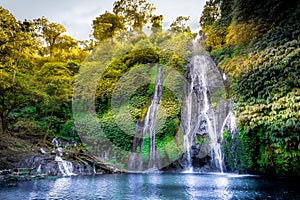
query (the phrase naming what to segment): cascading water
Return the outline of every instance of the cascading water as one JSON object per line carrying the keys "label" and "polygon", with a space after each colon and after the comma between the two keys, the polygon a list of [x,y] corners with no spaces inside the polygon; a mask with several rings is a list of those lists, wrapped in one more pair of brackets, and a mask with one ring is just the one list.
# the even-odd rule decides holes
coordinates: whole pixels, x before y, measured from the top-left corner
{"label": "cascading water", "polygon": [[[208,136],[210,141],[208,153],[211,158],[211,162],[212,168],[223,173],[223,156],[221,147],[222,135],[220,124],[224,118],[224,110],[219,100],[215,100],[218,105],[214,109],[210,99],[215,98],[217,91],[221,91],[223,88],[221,83],[222,81],[222,77],[216,68],[210,57],[200,53],[199,48],[199,36],[197,36],[193,42],[193,50],[198,54],[193,57],[189,67],[189,72],[188,76],[189,82],[186,92],[185,99],[185,104],[182,110],[182,119],[184,131],[184,137],[185,157],[186,161],[185,172],[193,172],[193,148],[201,148],[201,146],[196,144],[196,138]],[[219,112],[215,113],[216,109]]]}
{"label": "cascading water", "polygon": [[37,169],[37,171],[36,169],[37,173],[41,173],[42,171],[41,164],[40,164]]}
{"label": "cascading water", "polygon": [[[182,157],[178,158],[179,165],[173,167],[177,169],[184,167],[185,172],[202,171],[214,171],[223,172],[224,168],[223,159],[223,155],[221,145],[223,139],[222,134],[224,130],[224,122],[234,118],[228,115],[230,104],[226,97],[226,90],[224,84],[226,80],[226,75],[221,72],[216,66],[210,56],[204,54],[200,47],[201,37],[198,35],[193,42],[193,50],[195,54],[187,66],[189,71],[187,75],[187,81],[184,85],[183,102],[180,115],[181,127],[184,133],[183,144],[185,152]],[[134,172],[151,171],[159,169],[162,162],[156,146],[155,127],[160,103],[162,95],[162,69],[158,64],[157,68],[155,86],[151,103],[148,108],[143,122],[137,121],[134,138],[133,139],[132,151],[128,158],[128,171]],[[149,161],[145,162],[142,153],[144,139],[149,135],[150,144]]]}
{"label": "cascading water", "polygon": [[58,164],[59,170],[63,177],[64,176],[68,176],[77,175],[73,173],[73,166],[72,162],[67,161],[63,160],[60,156],[56,156],[55,159],[55,160]]}
{"label": "cascading water", "polygon": [[[157,69],[155,87],[154,92],[151,103],[147,110],[146,117],[145,115],[142,131],[138,131],[140,125],[138,123],[135,137],[133,143],[133,150],[129,157],[128,162],[128,171],[143,171],[142,153],[141,153],[143,145],[143,138],[149,133],[150,145],[150,149],[148,166],[148,170],[156,170],[160,168],[160,159],[159,154],[157,150],[155,138],[155,126],[157,113],[159,105],[162,95],[162,69],[158,64]],[[139,148],[139,152],[137,154],[137,148]]]}
{"label": "cascading water", "polygon": [[226,129],[227,130],[231,133],[231,135],[237,134],[238,130],[237,131],[236,119],[232,111],[230,111],[224,121],[221,129],[223,133]]}
{"label": "cascading water", "polygon": [[145,119],[144,129],[143,131],[143,135],[149,133],[150,139],[150,153],[149,166],[148,164],[149,169],[153,168],[151,169],[159,168],[159,155],[157,151],[155,139],[155,127],[156,117],[159,105],[162,95],[162,73],[161,68],[158,64],[157,71],[156,80],[154,94],[151,104],[148,109]]}

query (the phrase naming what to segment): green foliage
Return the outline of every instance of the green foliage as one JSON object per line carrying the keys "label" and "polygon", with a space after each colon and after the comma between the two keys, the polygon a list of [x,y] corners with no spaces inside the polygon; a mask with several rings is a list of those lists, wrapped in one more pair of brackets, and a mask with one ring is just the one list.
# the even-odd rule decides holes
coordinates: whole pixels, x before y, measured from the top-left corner
{"label": "green foliage", "polygon": [[232,58],[234,55],[233,49],[231,48],[219,48],[215,50],[214,50],[210,53],[213,57],[215,62],[218,63],[224,60]]}
{"label": "green foliage", "polygon": [[71,114],[70,107],[73,78],[78,72],[80,63],[86,56],[88,52],[79,47],[79,42],[69,36],[65,35],[66,30],[62,25],[49,22],[47,18],[43,17],[32,21],[28,20],[21,22],[17,22],[14,17],[5,9],[0,6],[0,12],[1,18],[0,23],[1,31],[0,52],[1,56],[0,61],[0,72],[1,76],[0,83],[1,97],[0,114],[3,132],[8,131],[20,132],[20,137],[28,138],[33,137],[41,137],[41,133],[46,132],[45,137],[49,134],[59,134],[62,124],[69,119]]}
{"label": "green foliage", "polygon": [[112,61],[110,65],[108,66],[107,67],[102,76],[103,77],[99,82],[96,95],[100,98],[105,97],[110,97],[115,87],[115,85],[118,81],[123,75],[125,73],[128,71],[137,64],[144,64],[153,63],[157,62],[158,58],[158,55],[156,50],[152,48],[153,49],[140,49],[132,51]]}
{"label": "green foliage", "polygon": [[25,25],[18,23],[12,14],[7,10],[0,6],[0,29],[1,27],[0,36],[0,85],[0,116],[2,124],[1,125],[2,132],[6,132],[8,127],[7,117],[14,108],[18,106],[23,106],[27,100],[27,96],[31,94],[31,90],[33,85],[31,78],[32,73],[28,73],[32,65],[31,59],[33,58],[32,54],[36,44],[32,38],[31,33],[23,29]]}
{"label": "green foliage", "polygon": [[[188,17],[178,17],[171,26],[171,31],[162,32],[163,15],[153,16],[154,6],[145,0],[121,0],[114,3],[113,13],[106,12],[100,15],[93,22],[93,37],[91,42],[78,41],[67,35],[65,27],[43,17],[29,21],[18,22],[6,9],[0,7],[0,72],[1,76],[0,83],[0,112],[3,132],[7,130],[21,133],[22,137],[37,137],[40,141],[43,135],[43,145],[47,145],[46,140],[48,135],[57,136],[66,140],[79,140],[78,134],[91,151],[99,155],[107,157],[113,163],[123,162],[131,148],[136,125],[143,122],[153,95],[157,64],[162,67],[164,76],[164,84],[160,110],[157,116],[158,123],[157,130],[157,145],[159,152],[164,159],[176,159],[182,152],[182,141],[177,138],[178,133],[183,134],[180,125],[179,117],[181,104],[183,98],[181,93],[184,86],[185,65],[194,53],[190,49],[190,43],[194,35],[186,24]],[[71,112],[72,92],[74,92],[73,110],[79,109],[93,111],[95,106],[91,100],[96,99],[96,113],[92,112],[87,114],[79,111],[73,120]],[[90,77],[98,77],[97,90],[94,94],[90,86],[86,92],[83,88],[91,85]],[[152,33],[149,37],[141,31],[149,21],[152,25]],[[142,149],[146,156],[149,150]],[[76,77],[75,85],[80,87],[72,88]],[[84,72],[87,77],[81,77]],[[145,145],[148,140],[146,136]]]}
{"label": "green foliage", "polygon": [[179,158],[182,154],[183,146],[178,145],[174,139],[175,138],[171,135],[165,134],[166,135],[158,140],[157,141],[157,146],[160,156],[161,159],[168,159],[169,162],[174,161]]}
{"label": "green foliage", "polygon": [[100,120],[100,125],[107,139],[116,147],[118,147],[126,151],[130,151],[130,150],[132,143],[133,136],[122,130],[119,125],[115,122],[113,118],[106,118]]}
{"label": "green foliage", "polygon": [[150,137],[148,133],[144,138],[142,149],[142,161],[144,162],[148,162],[150,158]]}
{"label": "green foliage", "polygon": [[209,142],[210,138],[209,137],[199,136],[201,137],[197,137],[195,141],[195,144],[200,144],[201,145],[207,142]]}
{"label": "green foliage", "polygon": [[[205,44],[207,49],[212,51],[211,53],[219,64],[220,68],[228,75],[231,82],[231,95],[236,104],[237,118],[239,126],[239,136],[230,137],[225,134],[223,144],[227,168],[233,171],[269,174],[292,175],[300,174],[299,167],[300,163],[299,138],[299,79],[300,54],[299,47],[300,28],[299,17],[299,2],[272,1],[268,0],[258,1],[238,1],[231,2],[231,7],[221,3],[221,18],[212,23],[203,30],[206,36]],[[235,155],[233,151],[241,152]]]}
{"label": "green foliage", "polygon": [[151,28],[152,33],[155,33],[162,32],[162,24],[163,16],[161,15],[154,15],[153,17],[152,15],[151,22],[152,25]]}
{"label": "green foliage", "polygon": [[206,50],[211,51],[215,50],[222,47],[226,42],[226,36],[228,33],[228,28],[227,23],[223,23],[225,22],[221,20],[219,20],[212,25],[208,27],[202,29],[202,30],[205,34],[206,39],[204,42],[204,46]]}
{"label": "green foliage", "polygon": [[[157,114],[157,122],[155,127],[156,133],[156,142],[159,153],[162,158],[167,160],[178,158],[182,152],[183,146],[175,137],[180,131],[180,123],[179,118],[182,99],[182,92],[184,85],[184,67],[187,61],[192,56],[189,46],[193,35],[189,33],[183,33],[175,35],[170,33],[153,33],[150,37],[143,34],[139,34],[130,38],[121,48],[128,49],[128,51],[120,54],[116,53],[117,49],[106,44],[105,42],[91,55],[92,59],[87,58],[87,63],[82,65],[104,69],[99,71],[103,72],[97,84],[96,101],[97,115],[98,119],[94,119],[96,124],[101,127],[101,133],[106,139],[104,143],[99,141],[96,148],[97,152],[106,151],[99,148],[100,144],[106,146],[108,140],[114,147],[130,152],[134,136],[138,125],[143,123],[154,92],[154,88],[156,79],[157,66],[160,65],[163,75],[163,88],[161,101],[159,110]],[[143,146],[141,150],[137,149],[137,152],[142,151],[144,161],[148,161],[150,152],[149,141],[149,136],[143,137]],[[105,59],[112,61],[104,62],[103,66],[94,61],[104,55]],[[88,141],[93,141],[94,136],[89,133]],[[113,42],[107,41],[111,45],[118,44],[117,38]],[[113,159],[116,154],[114,151],[109,157]],[[96,137],[100,137],[98,131],[90,131],[96,133]],[[116,160],[120,161],[121,158],[117,155]]]}
{"label": "green foliage", "polygon": [[243,22],[232,22],[231,24],[228,28],[228,32],[226,36],[226,44],[230,46],[242,46],[249,43],[249,41],[254,42],[258,40],[258,38],[262,36],[268,30],[269,26],[265,21],[258,19],[260,20],[251,20]]}
{"label": "green foliage", "polygon": [[147,22],[151,19],[152,15],[152,12],[156,10],[155,9],[154,5],[151,3],[147,2],[147,0],[119,0],[114,2],[113,8],[113,12],[118,15],[123,17],[125,21],[125,24],[127,28],[133,30],[137,30],[138,32],[142,32],[142,30],[143,26],[147,24]]}
{"label": "green foliage", "polygon": [[281,17],[284,17],[286,13],[285,12],[291,8],[293,8],[297,7],[297,3],[300,3],[295,0],[288,1],[276,0],[278,1],[268,0],[238,0],[236,1],[235,2],[235,7],[234,14],[235,18],[239,21],[246,21],[254,19],[264,19],[270,22],[275,22],[278,20],[282,20]]}
{"label": "green foliage", "polygon": [[250,55],[248,59],[244,60],[240,66],[243,71],[239,76],[235,78],[233,86],[235,93],[238,94],[236,101],[237,101],[240,125],[246,127],[245,135],[241,137],[244,141],[248,138],[256,141],[245,146],[248,151],[254,151],[253,154],[249,155],[252,159],[254,170],[263,173],[295,174],[299,174],[299,159],[300,155],[298,147],[300,126],[299,121],[300,96],[299,89],[300,85],[299,80],[300,74],[298,69],[300,56],[299,51],[299,43],[296,39],[275,47],[266,49],[262,51],[255,52]]}
{"label": "green foliage", "polygon": [[208,1],[207,1],[204,7],[200,20],[200,26],[203,28],[205,28],[212,25],[215,22],[222,16],[220,16],[221,14],[220,5],[222,1],[218,0],[210,0]]}
{"label": "green foliage", "polygon": [[232,135],[227,131],[224,132],[224,137],[222,145],[223,152],[224,152],[226,170],[237,173],[249,173],[253,165],[252,161],[250,158],[250,154],[253,156],[251,151],[246,150],[245,145],[246,145],[250,142],[254,141],[253,139],[248,140],[244,137],[242,142],[240,134],[241,135],[243,135],[243,130],[239,130],[239,136],[238,134]]}
{"label": "green foliage", "polygon": [[110,13],[106,11],[107,12],[103,14],[98,17],[94,20],[93,21],[93,35],[96,40],[100,41],[111,38],[111,39],[115,36],[118,31],[122,31],[124,29],[124,25],[123,18],[117,15]]}
{"label": "green foliage", "polygon": [[159,63],[168,66],[172,67],[181,73],[184,73],[186,70],[185,66],[187,61],[191,58],[193,54],[190,48],[190,42],[194,36],[194,35],[188,32],[184,32],[184,33],[173,35],[165,34],[167,35],[161,35],[163,36],[159,43],[157,44],[159,51]]}
{"label": "green foliage", "polygon": [[50,55],[50,60],[55,61],[66,62],[64,61],[72,60],[82,62],[85,58],[87,56],[88,52],[83,49],[79,46],[80,42],[69,36],[65,34],[66,30],[64,26],[50,21],[47,18],[44,17],[33,20],[34,27],[34,34],[35,38],[40,44],[38,47],[38,54],[42,56],[49,57]]}
{"label": "green foliage", "polygon": [[132,118],[133,121],[138,121],[136,120],[143,121],[146,113],[145,114],[145,110],[147,106],[149,103],[148,95],[145,95],[145,89],[147,88],[147,84],[146,86],[139,88],[135,94],[131,96],[130,100],[129,101],[130,111]]}
{"label": "green foliage", "polygon": [[186,22],[191,19],[189,18],[191,17],[178,16],[180,17],[177,17],[175,21],[170,25],[170,29],[169,29],[172,33],[177,34],[183,33],[188,32],[186,33],[191,33],[190,27],[188,26],[186,26]]}
{"label": "green foliage", "polygon": [[79,139],[79,138],[76,131],[74,123],[74,120],[68,120],[62,125],[61,126],[59,130],[59,136],[64,139],[69,141],[72,140],[78,141]]}

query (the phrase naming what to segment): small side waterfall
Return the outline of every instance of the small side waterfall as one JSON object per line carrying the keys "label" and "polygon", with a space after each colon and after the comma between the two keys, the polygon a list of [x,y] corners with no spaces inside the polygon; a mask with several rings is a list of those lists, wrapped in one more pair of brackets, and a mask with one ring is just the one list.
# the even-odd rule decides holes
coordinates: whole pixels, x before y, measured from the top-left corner
{"label": "small side waterfall", "polygon": [[144,135],[148,134],[149,132],[150,140],[150,155],[148,167],[150,169],[158,169],[160,168],[159,159],[159,154],[157,151],[155,139],[155,127],[156,117],[159,105],[162,95],[162,73],[161,68],[158,64],[157,70],[155,88],[154,93],[151,104],[148,109],[145,119],[143,134]]}
{"label": "small side waterfall", "polygon": [[146,137],[149,133],[150,145],[150,149],[148,166],[148,170],[156,170],[160,168],[160,158],[159,154],[157,150],[155,138],[155,126],[157,113],[162,95],[162,70],[160,65],[158,65],[157,68],[155,85],[154,92],[150,106],[148,107],[146,115],[144,119],[143,127],[137,122],[136,134],[133,143],[132,153],[130,155],[128,161],[128,171],[143,171],[142,150],[144,141],[144,137]]}
{"label": "small side waterfall", "polygon": [[56,156],[55,159],[55,160],[58,164],[59,170],[63,177],[64,176],[68,176],[75,175],[73,172],[73,166],[72,162],[67,161],[63,160],[60,156]]}
{"label": "small side waterfall", "polygon": [[237,131],[236,119],[232,111],[230,111],[226,117],[223,123],[222,128],[221,127],[222,132],[226,130],[228,130],[231,134],[232,135],[237,134],[238,130]]}
{"label": "small side waterfall", "polygon": [[42,173],[41,163],[40,165],[39,163],[39,165],[36,171],[38,172],[36,173]]}

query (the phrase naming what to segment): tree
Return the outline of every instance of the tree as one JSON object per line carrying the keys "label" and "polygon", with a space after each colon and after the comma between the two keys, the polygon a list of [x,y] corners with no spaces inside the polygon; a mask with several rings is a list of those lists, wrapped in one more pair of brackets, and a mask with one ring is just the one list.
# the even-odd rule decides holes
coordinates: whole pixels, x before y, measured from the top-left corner
{"label": "tree", "polygon": [[190,20],[190,17],[178,16],[180,17],[177,17],[175,21],[170,25],[170,29],[169,30],[175,34],[177,34],[185,32],[191,32],[190,27],[186,25],[186,22]]}
{"label": "tree", "polygon": [[45,42],[47,45],[45,49],[45,55],[49,55],[52,56],[54,47],[57,42],[62,34],[66,32],[66,29],[62,25],[55,23],[50,23],[48,19],[44,17],[36,19],[34,21],[36,28],[37,35],[41,38],[42,42]]}
{"label": "tree", "polygon": [[220,8],[221,4],[221,0],[211,0],[207,1],[204,7],[200,20],[200,26],[203,28],[205,28],[211,25],[215,22],[221,17],[221,12]]}
{"label": "tree", "polygon": [[88,50],[83,47],[80,46],[81,42],[76,40],[73,38],[67,35],[63,35],[59,37],[58,36],[57,42],[54,46],[53,51],[52,49],[53,60],[63,62],[71,61],[80,62],[84,61],[88,54]]}
{"label": "tree", "polygon": [[105,13],[101,15],[94,20],[93,21],[93,35],[96,40],[101,41],[105,40],[106,39],[111,38],[116,35],[117,32],[123,30],[124,28],[124,18],[116,14],[108,13],[110,12],[105,12]]}
{"label": "tree", "polygon": [[207,1],[201,16],[200,21],[200,26],[201,26],[206,38],[204,45],[206,49],[206,50],[211,51],[218,49],[216,48],[221,48],[222,46],[226,44],[226,37],[228,33],[229,29],[229,26],[232,21],[232,16],[234,5],[234,1],[232,0],[209,0],[211,1]]}
{"label": "tree", "polygon": [[152,16],[152,12],[155,11],[155,6],[151,3],[147,2],[147,0],[119,0],[114,3],[113,12],[118,15],[123,17],[125,21],[126,28],[128,28],[132,30],[137,30],[135,31],[141,32],[143,27],[148,23]]}
{"label": "tree", "polygon": [[48,124],[43,140],[43,145],[45,145],[47,137],[49,133],[53,119],[54,111],[60,109],[64,103],[70,102],[72,91],[72,80],[71,73],[64,63],[56,62],[51,62],[44,64],[40,71],[39,71],[37,75],[37,79],[40,85],[41,90],[41,94],[43,97],[43,102],[48,112],[50,112],[49,120]]}
{"label": "tree", "polygon": [[234,8],[234,0],[222,0],[220,5],[221,15],[222,20],[221,18],[221,20],[225,22],[226,24],[230,24],[230,23],[232,19]]}
{"label": "tree", "polygon": [[0,25],[1,29],[0,34],[0,116],[2,124],[2,132],[6,132],[8,127],[7,117],[13,109],[24,104],[27,100],[27,96],[30,92],[30,69],[32,65],[30,61],[31,57],[34,53],[35,49],[35,44],[34,40],[31,36],[30,31],[30,23],[25,23],[17,22],[13,15],[9,13],[9,11],[1,7],[0,8]]}
{"label": "tree", "polygon": [[41,44],[39,48],[41,56],[49,58],[53,61],[59,61],[64,62],[68,60],[72,60],[80,62],[84,60],[88,53],[84,48],[80,47],[80,44],[84,42],[78,41],[71,37],[65,34],[66,30],[64,26],[60,24],[50,22],[47,18],[43,17],[34,20],[35,30],[35,37],[39,40]]}
{"label": "tree", "polygon": [[154,15],[151,19],[151,25],[152,23],[151,29],[152,33],[154,33],[161,32],[162,30],[162,26],[163,16],[161,15]]}

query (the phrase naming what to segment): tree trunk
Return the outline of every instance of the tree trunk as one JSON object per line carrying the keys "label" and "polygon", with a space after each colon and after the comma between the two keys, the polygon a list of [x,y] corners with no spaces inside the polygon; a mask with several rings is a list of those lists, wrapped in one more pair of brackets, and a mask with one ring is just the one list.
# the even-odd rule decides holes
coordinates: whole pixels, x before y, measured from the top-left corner
{"label": "tree trunk", "polygon": [[2,133],[6,133],[7,129],[7,123],[5,113],[1,112],[1,117],[0,115],[1,121],[1,127]]}
{"label": "tree trunk", "polygon": [[48,136],[50,129],[53,117],[54,108],[52,107],[51,111],[50,120],[45,134],[43,139],[42,146],[45,146],[46,144],[46,140]]}
{"label": "tree trunk", "polygon": [[1,114],[1,132],[4,133],[6,132],[6,121],[4,117],[3,118]]}

